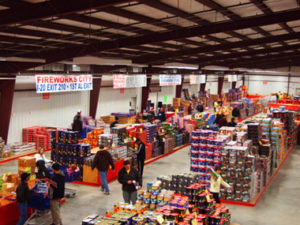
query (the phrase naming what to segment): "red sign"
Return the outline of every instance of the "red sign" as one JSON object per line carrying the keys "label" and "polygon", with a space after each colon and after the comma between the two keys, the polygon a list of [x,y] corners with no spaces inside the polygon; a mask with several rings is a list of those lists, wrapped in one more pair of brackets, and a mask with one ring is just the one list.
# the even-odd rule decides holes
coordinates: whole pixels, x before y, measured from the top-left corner
{"label": "red sign", "polygon": [[43,93],[42,95],[42,99],[49,99],[50,97],[50,93]]}
{"label": "red sign", "polygon": [[120,93],[123,94],[124,94],[125,90],[124,88],[120,88]]}
{"label": "red sign", "polygon": [[191,84],[189,84],[189,88],[191,88]]}
{"label": "red sign", "polygon": [[209,82],[209,86],[212,86],[212,84],[213,83]]}
{"label": "red sign", "polygon": [[263,85],[267,85],[269,83],[267,81],[263,81]]}

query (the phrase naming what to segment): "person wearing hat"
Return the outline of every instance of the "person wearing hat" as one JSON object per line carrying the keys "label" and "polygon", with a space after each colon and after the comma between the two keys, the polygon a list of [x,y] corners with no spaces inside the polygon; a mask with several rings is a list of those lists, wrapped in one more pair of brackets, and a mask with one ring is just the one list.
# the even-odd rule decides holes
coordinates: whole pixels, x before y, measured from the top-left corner
{"label": "person wearing hat", "polygon": [[137,200],[137,190],[141,189],[142,183],[142,178],[139,174],[139,173],[135,168],[131,166],[131,164],[129,160],[125,160],[124,163],[124,167],[119,171],[118,176],[118,180],[122,185],[122,190],[123,194],[124,202],[130,204],[135,204]]}
{"label": "person wearing hat", "polygon": [[61,199],[64,198],[65,188],[65,177],[63,173],[60,169],[60,165],[58,163],[54,163],[52,166],[52,170],[54,174],[50,181],[50,187],[53,192],[52,197],[50,201],[50,208],[52,216],[53,223],[50,225],[62,225],[62,221],[61,217],[60,210]]}
{"label": "person wearing hat", "polygon": [[135,152],[137,156],[138,167],[139,173],[142,178],[143,174],[144,165],[145,157],[145,144],[139,139],[137,139],[136,142],[137,145],[138,143],[138,148],[136,152]]}
{"label": "person wearing hat", "polygon": [[27,206],[31,198],[31,195],[32,191],[30,191],[28,186],[28,182],[30,175],[31,174],[26,173],[22,173],[21,176],[21,181],[17,188],[16,193],[19,211],[20,211],[20,217],[18,222],[17,225],[21,225],[25,224],[27,217]]}
{"label": "person wearing hat", "polygon": [[73,121],[72,130],[74,131],[78,131],[79,133],[79,135],[82,131],[83,127],[83,123],[81,115],[81,110],[79,110],[78,109],[77,114],[74,118]]}
{"label": "person wearing hat", "polygon": [[101,187],[101,191],[105,191],[104,193],[105,195],[109,195],[110,194],[107,180],[107,175],[109,168],[110,164],[113,171],[114,169],[114,164],[113,159],[110,153],[105,149],[103,145],[100,145],[99,147],[100,149],[94,158],[92,165],[92,169],[93,171],[96,167],[98,169],[101,180],[102,185]]}

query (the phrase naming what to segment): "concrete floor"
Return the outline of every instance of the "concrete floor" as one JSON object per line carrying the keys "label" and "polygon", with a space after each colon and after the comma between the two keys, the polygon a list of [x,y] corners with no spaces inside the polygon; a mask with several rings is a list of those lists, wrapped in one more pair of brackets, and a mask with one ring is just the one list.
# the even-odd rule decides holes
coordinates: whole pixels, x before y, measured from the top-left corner
{"label": "concrete floor", "polygon": [[[272,182],[268,189],[255,207],[250,207],[231,205],[227,205],[232,213],[232,222],[238,223],[242,225],[293,225],[300,224],[300,172],[300,147],[298,146],[290,155],[276,177]],[[89,215],[94,214],[104,215],[106,210],[111,210],[113,205],[118,202],[122,201],[121,188],[120,184],[116,181],[109,184],[111,192],[111,196],[106,196],[101,192],[99,188],[87,186],[71,184],[67,184],[67,187],[72,188],[77,190],[77,196],[72,199],[68,199],[62,208],[63,221],[65,225],[80,224],[83,218]],[[145,166],[144,179],[144,187],[147,182],[151,182],[155,180],[157,176],[181,173],[189,171],[189,148],[185,148],[165,158],[159,160],[149,165]],[[0,174],[7,172],[16,172],[16,162],[9,162],[11,163],[0,164]],[[44,217],[43,220],[48,220],[49,218]]]}

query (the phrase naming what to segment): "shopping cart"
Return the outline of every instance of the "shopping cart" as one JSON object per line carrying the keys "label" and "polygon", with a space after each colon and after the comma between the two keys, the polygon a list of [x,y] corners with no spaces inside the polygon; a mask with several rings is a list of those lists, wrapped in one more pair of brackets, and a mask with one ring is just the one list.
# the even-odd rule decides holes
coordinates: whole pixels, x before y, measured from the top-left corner
{"label": "shopping cart", "polygon": [[47,182],[43,181],[38,181],[32,190],[34,191],[32,194],[31,199],[28,205],[28,208],[32,210],[31,215],[27,220],[26,219],[25,225],[30,225],[31,223],[32,225],[31,220],[36,217],[42,212],[44,212],[50,209],[50,201],[48,193],[49,193],[49,185]]}

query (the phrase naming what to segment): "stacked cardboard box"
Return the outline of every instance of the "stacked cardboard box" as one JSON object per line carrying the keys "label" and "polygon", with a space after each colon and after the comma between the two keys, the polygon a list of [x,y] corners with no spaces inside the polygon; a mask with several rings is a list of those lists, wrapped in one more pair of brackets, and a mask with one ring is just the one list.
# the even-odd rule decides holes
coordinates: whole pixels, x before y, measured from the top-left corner
{"label": "stacked cardboard box", "polygon": [[27,144],[25,143],[35,142],[37,148],[41,147],[42,148],[45,150],[50,150],[51,148],[51,131],[46,127],[38,126],[34,126],[33,127],[23,128],[22,133],[22,135],[23,143]]}
{"label": "stacked cardboard box", "polygon": [[35,173],[36,161],[36,159],[34,157],[30,156],[25,156],[18,159],[18,172],[20,176],[23,172],[25,172],[33,174]]}
{"label": "stacked cardboard box", "polygon": [[260,124],[258,123],[252,123],[248,124],[248,139],[251,139],[253,143],[253,145],[259,145],[259,142],[261,138],[261,133]]}
{"label": "stacked cardboard box", "polygon": [[104,147],[111,147],[111,145],[117,146],[118,144],[118,135],[116,134],[102,134],[98,136],[98,141],[99,145],[104,145]]}
{"label": "stacked cardboard box", "polygon": [[92,131],[88,133],[87,132],[87,136],[83,141],[83,143],[88,144],[92,145],[91,146],[91,150],[92,149],[99,146],[98,139],[99,141],[99,135],[103,134],[104,132],[104,128],[97,128]]}
{"label": "stacked cardboard box", "polygon": [[153,124],[145,124],[145,129],[147,133],[147,142],[152,143],[154,142],[157,136],[157,125]]}

